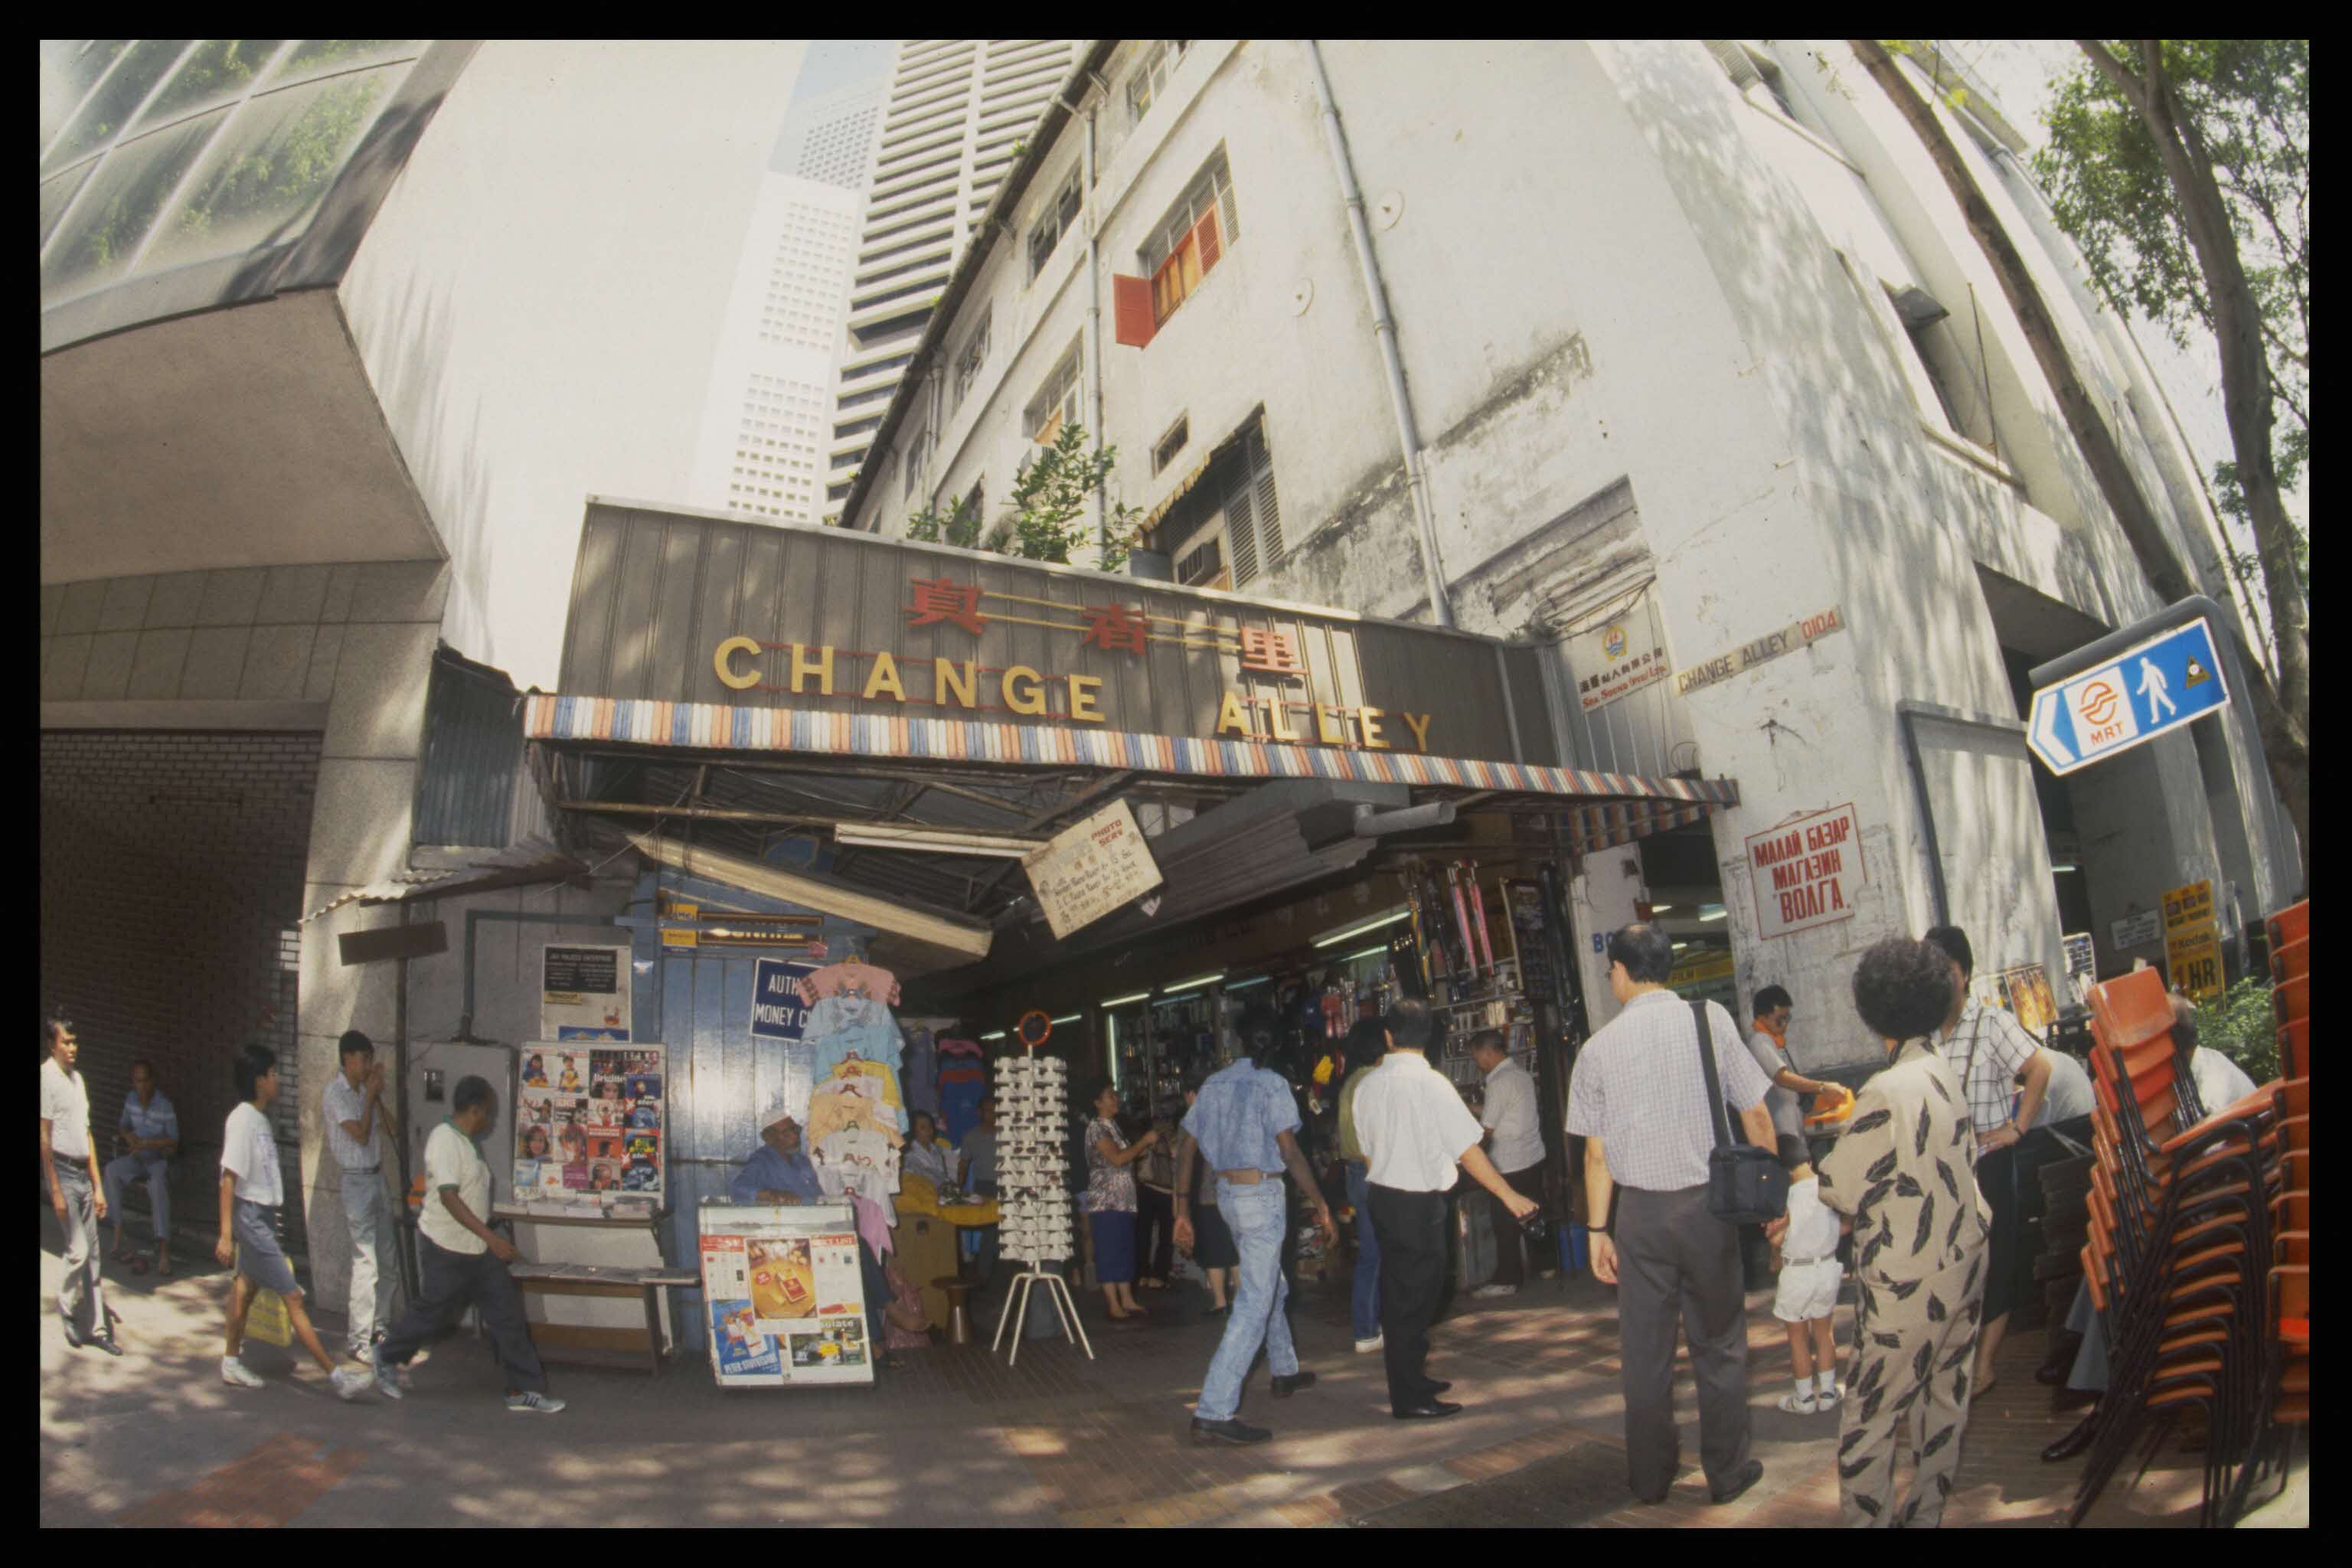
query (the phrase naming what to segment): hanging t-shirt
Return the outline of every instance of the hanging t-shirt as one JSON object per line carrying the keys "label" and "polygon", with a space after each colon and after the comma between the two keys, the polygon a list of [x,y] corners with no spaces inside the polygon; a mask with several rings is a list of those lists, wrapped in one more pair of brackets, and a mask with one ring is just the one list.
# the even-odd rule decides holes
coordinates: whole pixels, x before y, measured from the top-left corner
{"label": "hanging t-shirt", "polygon": [[908,1125],[905,1112],[898,1077],[891,1068],[879,1061],[852,1058],[835,1064],[830,1079],[816,1085],[820,1093],[841,1085],[875,1102],[896,1128],[903,1131]]}
{"label": "hanging t-shirt", "polygon": [[938,1114],[937,1077],[939,1056],[933,1035],[928,1028],[918,1028],[904,1034],[904,1058],[899,1076],[908,1110]]}
{"label": "hanging t-shirt", "polygon": [[896,1148],[901,1142],[895,1112],[880,1104],[870,1092],[870,1079],[830,1080],[811,1097],[805,1141],[813,1149],[824,1139],[850,1126],[872,1129]]}
{"label": "hanging t-shirt", "polygon": [[861,993],[893,1007],[900,1000],[899,984],[891,971],[853,961],[845,961],[817,970],[798,981],[796,987],[804,1003],[812,1004],[843,992]]}
{"label": "hanging t-shirt", "polygon": [[882,1062],[896,1069],[902,1064],[902,1037],[887,1005],[874,999],[844,994],[824,997],[812,1007],[803,1027],[803,1037],[813,1052],[812,1072],[819,1078],[829,1076],[835,1066],[850,1057]]}
{"label": "hanging t-shirt", "polygon": [[938,1084],[940,1126],[952,1142],[961,1143],[965,1135],[979,1123],[978,1104],[989,1095],[986,1071],[976,1064],[940,1067]]}
{"label": "hanging t-shirt", "polygon": [[883,1209],[896,1223],[890,1195],[898,1187],[898,1164],[897,1151],[881,1134],[869,1129],[852,1129],[833,1133],[816,1144],[817,1172],[820,1184],[829,1196],[840,1197],[853,1192]]}

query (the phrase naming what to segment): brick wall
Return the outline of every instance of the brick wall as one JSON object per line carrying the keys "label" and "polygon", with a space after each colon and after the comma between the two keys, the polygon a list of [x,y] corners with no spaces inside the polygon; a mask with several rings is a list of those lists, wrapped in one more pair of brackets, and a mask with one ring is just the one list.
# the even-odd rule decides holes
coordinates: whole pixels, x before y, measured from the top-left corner
{"label": "brick wall", "polygon": [[[40,739],[40,1006],[61,1008],[77,1025],[97,1138],[106,1144],[138,1057],[149,1058],[182,1117],[184,1172],[207,1173],[216,1165],[222,1126],[236,1100],[230,1071],[236,1049],[251,1041],[278,1054],[280,1091],[274,1110],[289,1200],[299,1194],[299,1067],[296,1045],[298,937],[321,737],[287,732],[43,731]],[[301,1204],[291,1200],[283,1214],[299,1245]]]}

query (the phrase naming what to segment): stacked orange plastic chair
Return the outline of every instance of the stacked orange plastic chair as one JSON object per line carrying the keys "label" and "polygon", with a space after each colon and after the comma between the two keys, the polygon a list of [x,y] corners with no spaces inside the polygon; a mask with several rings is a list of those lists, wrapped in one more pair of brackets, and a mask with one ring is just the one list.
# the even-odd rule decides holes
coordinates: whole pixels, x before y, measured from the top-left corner
{"label": "stacked orange plastic chair", "polygon": [[2271,1207],[2276,1258],[2270,1272],[2273,1314],[2269,1320],[2272,1383],[2263,1404],[2264,1427],[2258,1447],[2259,1467],[2275,1462],[2283,1492],[2295,1434],[2308,1432],[2310,1418],[2310,1194],[2308,904],[2305,900],[2269,920],[2273,1007],[2284,1087],[2280,1096],[2281,1185]]}
{"label": "stacked orange plastic chair", "polygon": [[2308,1088],[2280,1079],[2231,1106],[2203,1107],[2172,1037],[2172,1002],[2155,971],[2140,971],[2095,987],[2093,998],[2094,1167],[2084,1273],[2109,1346],[2110,1381],[2069,1523],[2080,1523],[2137,1436],[2150,1436],[2141,1473],[2167,1435],[2192,1410],[2201,1412],[2209,1431],[2200,1523],[2226,1523],[2242,1502],[2250,1457],[2268,1432],[2276,1360],[2267,1342],[2279,1227],[2273,1220],[2285,1167],[2287,1101]]}

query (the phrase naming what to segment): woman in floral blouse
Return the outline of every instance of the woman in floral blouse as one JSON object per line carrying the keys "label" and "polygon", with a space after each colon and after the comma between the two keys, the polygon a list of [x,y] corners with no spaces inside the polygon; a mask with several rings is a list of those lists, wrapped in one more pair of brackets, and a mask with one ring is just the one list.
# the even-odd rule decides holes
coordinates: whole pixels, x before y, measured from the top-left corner
{"label": "woman in floral blouse", "polygon": [[1084,1132],[1089,1181],[1084,1200],[1093,1243],[1096,1279],[1104,1291],[1108,1313],[1117,1322],[1147,1314],[1132,1296],[1136,1268],[1136,1222],[1138,1198],[1132,1164],[1158,1142],[1157,1131],[1148,1131],[1133,1144],[1127,1143],[1116,1122],[1121,1107],[1116,1089],[1106,1080],[1090,1101],[1095,1115]]}
{"label": "woman in floral blouse", "polygon": [[[1960,1083],[1931,1039],[1950,1011],[1955,976],[1940,949],[1906,938],[1889,938],[1865,952],[1853,982],[1856,1010],[1887,1047],[1892,1062],[1862,1088],[1846,1128],[1818,1167],[1822,1202],[1852,1219],[1857,1299],[1854,1369],[1841,1406],[1840,1481],[1843,1519],[1851,1526],[1935,1526],[1951,1489],[1969,1409],[1971,1363],[1981,1311],[1990,1213],[1975,1184],[1975,1133]],[[1914,1473],[1901,1508],[1894,1503],[1895,1459],[1907,1447]]]}

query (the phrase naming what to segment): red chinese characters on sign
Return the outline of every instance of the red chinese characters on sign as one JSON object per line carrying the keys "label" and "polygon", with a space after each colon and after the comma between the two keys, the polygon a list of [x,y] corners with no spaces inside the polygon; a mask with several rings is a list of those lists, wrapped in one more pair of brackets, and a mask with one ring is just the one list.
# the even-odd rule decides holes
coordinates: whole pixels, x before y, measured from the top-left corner
{"label": "red chinese characters on sign", "polygon": [[1126,650],[1139,655],[1146,652],[1150,617],[1120,605],[1085,606],[1081,609],[1088,623],[1084,640],[1086,645],[1111,651]]}
{"label": "red chinese characters on sign", "polygon": [[905,607],[910,628],[939,623],[953,624],[979,636],[987,618],[977,607],[982,591],[976,585],[963,586],[944,579],[912,581],[914,603]]}
{"label": "red chinese characters on sign", "polygon": [[1259,629],[1243,628],[1239,633],[1241,647],[1240,668],[1280,675],[1305,675],[1306,671],[1293,633],[1287,628]]}

